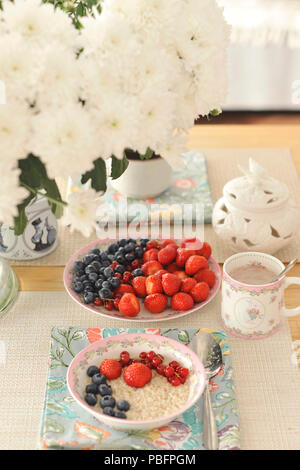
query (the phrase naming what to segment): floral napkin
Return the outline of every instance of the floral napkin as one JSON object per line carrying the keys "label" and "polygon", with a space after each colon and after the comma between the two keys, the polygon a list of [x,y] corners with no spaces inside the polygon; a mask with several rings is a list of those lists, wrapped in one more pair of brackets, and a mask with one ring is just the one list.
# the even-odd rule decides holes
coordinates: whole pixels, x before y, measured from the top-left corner
{"label": "floral napkin", "polygon": [[224,362],[220,372],[210,382],[210,391],[212,395],[212,401],[217,423],[220,446],[220,450],[235,450],[240,448],[239,423],[232,376],[232,370],[227,339],[224,331],[200,330],[193,328],[183,330],[177,329],[155,329],[93,328],[53,327],[51,334],[51,343],[45,399],[40,431],[39,448],[44,449],[88,449],[92,450],[99,449],[203,450],[202,441],[202,397],[195,405],[169,424],[149,431],[116,431],[101,423],[79,406],[71,396],[67,386],[66,379],[67,368],[74,356],[81,350],[91,343],[110,336],[125,333],[143,332],[167,336],[187,345],[198,331],[209,331],[221,345]]}
{"label": "floral napkin", "polygon": [[[158,219],[170,221],[170,214],[174,214],[173,222],[176,223],[176,213],[183,204],[193,204],[192,213],[192,218],[193,224],[196,220],[203,223],[211,223],[213,205],[208,177],[206,161],[205,157],[203,153],[195,150],[187,153],[182,156],[183,161],[185,165],[183,168],[173,169],[173,177],[171,187],[155,198],[151,198],[144,200],[139,200],[131,198],[127,198],[127,218],[124,223],[131,222],[132,224],[136,218],[140,223],[147,222],[151,216]],[[107,192],[101,197],[101,203],[97,211],[98,223],[100,227],[104,226],[109,222],[115,222],[115,213],[118,214],[117,209],[122,199],[122,195],[116,192],[108,182]],[[68,192],[82,187],[80,180],[76,181],[69,179],[69,185]],[[199,204],[203,209],[203,216],[204,220],[199,220],[200,214],[197,213],[195,204]],[[148,206],[149,214],[144,211],[140,211],[140,203]],[[151,205],[160,205],[158,213],[156,208],[151,208]],[[118,221],[121,225],[124,221]],[[178,219],[181,225],[181,219]],[[111,208],[115,209],[113,212]]]}

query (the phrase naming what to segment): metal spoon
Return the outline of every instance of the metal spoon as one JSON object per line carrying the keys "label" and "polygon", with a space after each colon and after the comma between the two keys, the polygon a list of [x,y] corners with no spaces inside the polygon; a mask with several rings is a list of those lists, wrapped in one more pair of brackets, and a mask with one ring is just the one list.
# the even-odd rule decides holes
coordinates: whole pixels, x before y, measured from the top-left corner
{"label": "metal spoon", "polygon": [[203,412],[203,444],[206,449],[211,450],[217,450],[219,446],[218,435],[215,417],[212,408],[208,384],[210,378],[214,377],[219,371],[223,363],[221,350],[220,346],[210,333],[200,332],[194,336],[189,346],[198,356],[202,362],[205,368],[207,376],[207,381],[204,393]]}
{"label": "metal spoon", "polygon": [[273,282],[277,281],[278,280],[285,274],[289,271],[295,266],[297,262],[297,258],[295,258],[277,275]]}

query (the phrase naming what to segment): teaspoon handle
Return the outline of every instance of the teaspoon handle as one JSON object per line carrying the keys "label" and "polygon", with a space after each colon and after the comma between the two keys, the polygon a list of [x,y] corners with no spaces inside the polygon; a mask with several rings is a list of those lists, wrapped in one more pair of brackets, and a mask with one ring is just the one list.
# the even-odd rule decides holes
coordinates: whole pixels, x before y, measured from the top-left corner
{"label": "teaspoon handle", "polygon": [[206,449],[211,450],[217,450],[219,447],[218,434],[216,422],[212,407],[209,390],[208,383],[205,389],[204,393],[203,410],[203,444]]}

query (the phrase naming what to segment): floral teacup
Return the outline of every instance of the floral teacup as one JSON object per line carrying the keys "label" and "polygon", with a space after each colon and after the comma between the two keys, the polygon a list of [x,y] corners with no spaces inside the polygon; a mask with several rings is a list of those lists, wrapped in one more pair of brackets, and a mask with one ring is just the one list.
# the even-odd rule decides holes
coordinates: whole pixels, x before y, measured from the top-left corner
{"label": "floral teacup", "polygon": [[231,277],[231,273],[236,269],[246,266],[257,266],[262,269],[266,268],[278,275],[284,267],[283,263],[276,258],[267,254],[256,252],[248,252],[236,254],[227,259],[223,267],[222,298],[221,314],[224,325],[227,331],[236,336],[249,339],[259,339],[264,338],[275,332],[279,328],[281,315],[290,316],[300,314],[300,306],[293,309],[286,309],[284,302],[284,290],[291,284],[300,284],[300,278],[296,277],[282,277],[277,281],[259,285],[247,284],[236,280]]}

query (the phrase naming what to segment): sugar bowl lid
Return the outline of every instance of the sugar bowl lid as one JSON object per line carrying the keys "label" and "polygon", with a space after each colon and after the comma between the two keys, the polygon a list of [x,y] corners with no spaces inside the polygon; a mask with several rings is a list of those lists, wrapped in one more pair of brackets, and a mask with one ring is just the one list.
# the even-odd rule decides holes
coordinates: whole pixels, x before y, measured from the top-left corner
{"label": "sugar bowl lid", "polygon": [[249,170],[239,165],[239,168],[244,175],[244,176],[236,178],[228,182],[224,187],[223,192],[224,196],[229,204],[238,209],[244,209],[251,212],[271,210],[283,205],[289,200],[289,191],[287,185],[269,176],[266,170],[262,167],[254,160],[250,157],[249,162]]}

